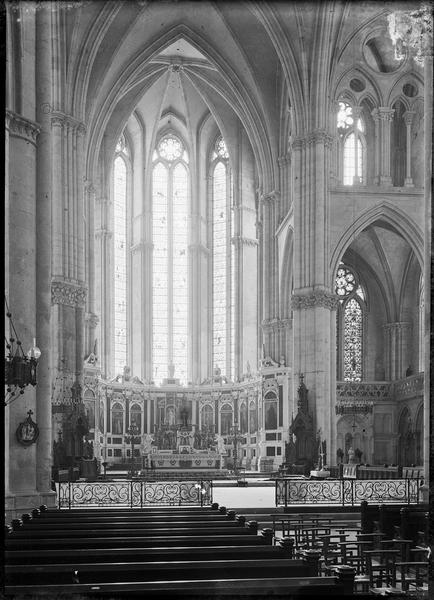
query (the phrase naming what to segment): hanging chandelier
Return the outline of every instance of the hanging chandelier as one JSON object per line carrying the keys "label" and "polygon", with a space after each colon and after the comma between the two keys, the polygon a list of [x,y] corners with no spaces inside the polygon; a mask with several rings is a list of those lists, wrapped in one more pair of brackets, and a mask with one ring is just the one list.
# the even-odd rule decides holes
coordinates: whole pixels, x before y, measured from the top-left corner
{"label": "hanging chandelier", "polygon": [[41,355],[41,351],[36,345],[36,340],[33,338],[33,345],[26,354],[25,354],[13,323],[11,314],[8,308],[6,299],[5,297],[6,309],[6,316],[9,320],[9,339],[5,339],[5,382],[7,386],[7,395],[5,401],[6,406],[15,398],[24,393],[25,389],[28,385],[36,386],[36,372],[38,361]]}

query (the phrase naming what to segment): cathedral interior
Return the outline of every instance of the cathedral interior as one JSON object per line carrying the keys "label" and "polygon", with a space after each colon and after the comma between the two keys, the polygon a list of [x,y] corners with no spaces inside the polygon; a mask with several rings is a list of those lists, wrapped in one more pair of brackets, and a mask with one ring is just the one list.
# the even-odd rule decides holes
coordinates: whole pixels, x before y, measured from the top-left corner
{"label": "cathedral interior", "polygon": [[56,507],[55,483],[61,476],[85,478],[124,468],[142,473],[170,459],[187,470],[195,459],[222,475],[233,473],[308,473],[317,463],[317,449],[321,446],[323,468],[349,464],[418,468],[425,478],[424,494],[429,490],[432,75],[432,49],[427,18],[418,2],[158,2],[139,0],[36,2],[5,2],[6,65],[5,194],[5,521],[41,505]]}

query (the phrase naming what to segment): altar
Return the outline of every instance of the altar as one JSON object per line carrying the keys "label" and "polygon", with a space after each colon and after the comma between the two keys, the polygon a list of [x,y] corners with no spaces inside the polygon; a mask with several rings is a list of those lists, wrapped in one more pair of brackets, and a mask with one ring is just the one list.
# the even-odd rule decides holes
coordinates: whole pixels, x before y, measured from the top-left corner
{"label": "altar", "polygon": [[221,465],[221,455],[216,452],[192,452],[188,453],[184,452],[168,451],[156,451],[148,456],[148,468],[161,470],[192,469],[206,470],[207,469],[220,469]]}

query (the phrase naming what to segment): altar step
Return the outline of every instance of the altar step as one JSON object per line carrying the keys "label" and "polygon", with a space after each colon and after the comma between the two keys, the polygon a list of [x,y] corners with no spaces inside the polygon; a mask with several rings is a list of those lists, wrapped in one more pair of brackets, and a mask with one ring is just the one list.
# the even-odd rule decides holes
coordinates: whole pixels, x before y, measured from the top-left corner
{"label": "altar step", "polygon": [[[167,469],[161,470],[156,469],[154,470],[149,469],[138,475],[136,479],[149,481],[182,480],[204,480],[227,479],[229,476],[229,471],[226,469],[210,469],[204,470],[191,468],[193,469],[183,470],[178,469],[174,470]],[[128,473],[126,472],[107,472],[107,479],[110,479],[112,475],[119,479],[129,478]]]}

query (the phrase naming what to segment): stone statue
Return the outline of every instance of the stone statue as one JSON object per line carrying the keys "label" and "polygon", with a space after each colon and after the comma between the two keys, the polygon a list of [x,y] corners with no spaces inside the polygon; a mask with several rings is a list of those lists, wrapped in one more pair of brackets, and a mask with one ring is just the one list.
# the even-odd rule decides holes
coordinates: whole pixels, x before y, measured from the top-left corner
{"label": "stone statue", "polygon": [[348,451],[348,464],[355,464],[355,453],[352,447],[350,447]]}
{"label": "stone statue", "polygon": [[188,423],[188,410],[186,406],[183,406],[180,411],[180,415],[182,420],[182,425],[183,427],[187,427]]}
{"label": "stone statue", "polygon": [[217,448],[217,452],[220,454],[225,454],[226,452],[226,450],[223,437],[219,434],[216,434]]}
{"label": "stone statue", "polygon": [[123,380],[124,382],[128,382],[130,380],[131,370],[129,366],[124,366],[123,373]]}
{"label": "stone statue", "polygon": [[152,443],[154,439],[153,435],[151,434],[145,434],[144,437],[143,446],[143,450],[145,454],[147,454],[151,452],[152,448]]}

